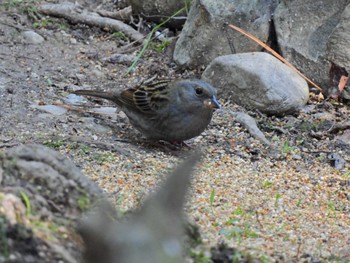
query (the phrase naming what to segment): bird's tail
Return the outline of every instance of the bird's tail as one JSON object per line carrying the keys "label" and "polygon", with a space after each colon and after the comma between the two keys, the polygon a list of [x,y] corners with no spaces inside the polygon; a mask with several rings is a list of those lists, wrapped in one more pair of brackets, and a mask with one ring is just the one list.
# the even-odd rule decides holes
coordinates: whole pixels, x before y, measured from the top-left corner
{"label": "bird's tail", "polygon": [[95,97],[106,99],[114,102],[118,104],[118,105],[120,104],[119,100],[118,95],[114,94],[110,92],[99,91],[93,90],[77,90],[72,92],[72,93],[78,95],[83,95]]}

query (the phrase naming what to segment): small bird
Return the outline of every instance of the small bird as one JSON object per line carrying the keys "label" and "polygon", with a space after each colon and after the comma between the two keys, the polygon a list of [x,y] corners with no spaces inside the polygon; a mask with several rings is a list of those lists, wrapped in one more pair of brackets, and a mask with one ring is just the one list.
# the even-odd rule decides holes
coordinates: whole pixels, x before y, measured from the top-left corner
{"label": "small bird", "polygon": [[128,117],[132,126],[142,133],[147,139],[156,141],[161,140],[172,142],[181,142],[192,138],[201,134],[210,123],[214,110],[221,108],[216,98],[217,90],[207,82],[197,79],[190,79],[188,80],[175,80],[171,81],[165,80],[145,85],[141,85],[135,88],[127,89],[119,93],[115,93],[91,90],[79,90],[72,92],[77,95],[84,95],[102,98],[112,101],[117,104],[120,108]]}

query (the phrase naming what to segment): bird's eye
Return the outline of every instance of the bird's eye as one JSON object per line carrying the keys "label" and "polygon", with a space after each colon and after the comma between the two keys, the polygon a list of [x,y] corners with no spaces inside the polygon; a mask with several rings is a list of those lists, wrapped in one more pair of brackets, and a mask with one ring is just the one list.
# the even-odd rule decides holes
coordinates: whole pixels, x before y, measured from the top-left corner
{"label": "bird's eye", "polygon": [[197,88],[196,86],[195,91],[197,95],[202,95],[203,93],[203,92],[202,88],[198,87]]}

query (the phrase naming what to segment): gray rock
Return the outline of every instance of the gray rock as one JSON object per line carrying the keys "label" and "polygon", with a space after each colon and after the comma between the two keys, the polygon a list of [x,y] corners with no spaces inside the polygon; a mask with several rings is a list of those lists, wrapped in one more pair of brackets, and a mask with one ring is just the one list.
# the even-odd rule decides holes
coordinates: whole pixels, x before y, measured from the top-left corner
{"label": "gray rock", "polygon": [[222,56],[215,59],[212,62],[204,72],[202,77],[207,81],[219,89],[219,97],[229,98],[235,103],[270,114],[281,115],[293,112],[298,110],[305,105],[308,100],[309,96],[308,86],[305,80],[287,66],[269,54],[261,52],[256,52],[252,53],[246,53]]}
{"label": "gray rock", "polygon": [[328,59],[334,63],[349,70],[350,70],[350,45],[349,47],[350,39],[350,4],[345,9],[341,16],[341,19],[339,23],[335,28],[330,37],[327,48],[328,54]]}
{"label": "gray rock", "polygon": [[47,112],[54,115],[61,115],[65,114],[68,110],[62,107],[60,107],[56,105],[40,105],[32,104],[31,107],[39,110]]}
{"label": "gray rock", "polygon": [[129,66],[137,59],[137,56],[132,54],[122,54],[116,53],[118,54],[114,54],[108,57],[103,58],[102,61],[105,63],[121,64]]}
{"label": "gray rock", "polygon": [[256,0],[252,1],[226,0],[219,1],[207,0],[196,0],[192,3],[188,18],[177,42],[174,52],[174,61],[181,66],[195,67],[208,65],[215,57],[228,54],[256,51],[261,50],[261,47],[251,40],[239,33],[231,29],[224,26],[227,23],[235,25],[254,35],[263,41],[268,41],[271,15],[277,5],[277,1],[273,0],[260,1]]}
{"label": "gray rock", "polygon": [[[71,235],[75,222],[83,217],[83,212],[96,205],[105,197],[101,189],[80,172],[78,168],[67,158],[56,152],[41,145],[21,145],[1,152],[0,157],[0,171],[3,177],[0,187],[1,196],[0,205],[1,214],[0,219],[0,227],[4,237],[1,242],[0,254],[4,254],[5,258],[0,262],[61,262],[74,263],[81,262],[81,246],[70,239],[62,239],[62,234]],[[41,235],[37,235],[36,230],[40,224]],[[5,251],[9,254],[5,254],[1,251]],[[25,241],[25,249],[23,247]]]}
{"label": "gray rock", "polygon": [[344,169],[344,168],[346,164],[346,162],[339,154],[335,153],[332,153],[327,156],[327,157],[330,162],[332,166],[339,170]]}
{"label": "gray rock", "polygon": [[[345,133],[335,136],[335,138],[334,139],[340,142],[348,147],[350,147],[350,130],[346,130],[346,131],[343,132]],[[0,181],[1,179],[1,170],[0,172]]]}
{"label": "gray rock", "polygon": [[70,38],[70,43],[74,45],[78,44],[77,43],[77,40],[74,38]]}
{"label": "gray rock", "polygon": [[46,200],[50,203],[49,207],[53,212],[62,211],[66,214],[74,214],[78,210],[84,210],[79,201],[86,201],[86,204],[92,204],[98,200],[103,196],[101,189],[80,172],[80,170],[68,159],[53,150],[41,145],[29,144],[16,147],[9,150],[2,156],[0,156],[0,164],[5,172],[3,175],[2,186],[9,189],[14,188],[14,189],[22,187],[27,190],[28,197],[31,202],[32,207],[37,211],[43,209],[42,205],[34,201],[36,195],[42,196],[41,200]]}
{"label": "gray rock", "polygon": [[266,145],[270,145],[270,143],[266,138],[262,131],[258,128],[257,124],[254,118],[243,112],[231,112],[235,119],[236,120],[244,126],[249,132],[249,133],[257,139],[261,141],[262,143]]}
{"label": "gray rock", "polygon": [[39,44],[43,42],[44,40],[44,38],[40,35],[33,31],[25,31],[21,33],[23,34],[22,35],[28,44]]}
{"label": "gray rock", "polygon": [[[84,117],[80,119],[81,124],[81,128],[90,130],[92,133],[97,134],[106,134],[110,132],[111,132],[111,128],[107,126],[104,126],[100,124],[96,123],[96,119],[91,117]],[[112,109],[114,114],[115,114],[115,108],[109,108]],[[95,111],[93,110],[92,110],[93,112]]]}
{"label": "gray rock", "polygon": [[[323,1],[303,0],[296,0],[294,1],[282,1],[278,6],[274,15],[275,27],[279,46],[284,57],[291,63],[313,80],[324,89],[325,93],[331,93],[331,91],[327,92],[327,89],[331,89],[330,84],[336,86],[340,76],[333,80],[331,75],[332,59],[337,63],[344,65],[346,59],[349,66],[349,56],[350,56],[348,44],[349,34],[349,11],[345,11],[346,14],[341,15],[350,0],[342,0],[338,1],[328,0]],[[342,19],[346,19],[338,27],[334,30]],[[344,25],[344,31],[340,32],[341,30]],[[331,61],[327,60],[331,57]],[[327,43],[330,39],[330,44]]]}
{"label": "gray rock", "polygon": [[30,78],[33,80],[39,80],[40,78],[40,77],[37,73],[33,72],[30,73]]}

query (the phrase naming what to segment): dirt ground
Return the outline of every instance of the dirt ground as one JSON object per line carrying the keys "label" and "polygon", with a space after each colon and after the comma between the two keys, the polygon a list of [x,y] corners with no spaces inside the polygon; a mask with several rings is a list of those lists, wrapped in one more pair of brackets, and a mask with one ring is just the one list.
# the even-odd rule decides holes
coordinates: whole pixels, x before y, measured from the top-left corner
{"label": "dirt ground", "polygon": [[[219,99],[223,109],[216,112],[211,124],[202,135],[187,142],[189,146],[178,149],[149,144],[133,129],[122,112],[110,114],[93,114],[70,111],[57,115],[37,108],[41,105],[66,104],[69,91],[80,88],[102,89],[111,91],[133,86],[153,77],[199,77],[201,72],[177,69],[166,53],[155,51],[156,44],[149,48],[134,72],[125,76],[128,65],[103,63],[102,59],[118,52],[119,48],[129,43],[123,36],[82,25],[71,25],[62,19],[46,18],[34,20],[19,6],[0,6],[0,149],[6,149],[19,144],[34,143],[43,144],[56,149],[75,162],[78,167],[104,190],[119,210],[123,212],[136,208],[149,193],[155,189],[166,173],[193,148],[200,147],[206,156],[193,179],[190,199],[186,207],[189,219],[200,227],[205,245],[212,246],[221,241],[262,258],[286,261],[319,260],[337,260],[345,262],[350,260],[350,137],[349,125],[350,107],[337,101],[318,101],[312,98],[305,109],[295,116],[276,117],[245,110],[219,94]],[[253,138],[230,114],[229,110],[246,112],[256,119],[260,128],[271,143],[270,148]],[[28,44],[21,33],[26,30],[34,30],[46,39],[40,44]],[[86,105],[97,106],[116,106],[100,100],[89,100]]]}

